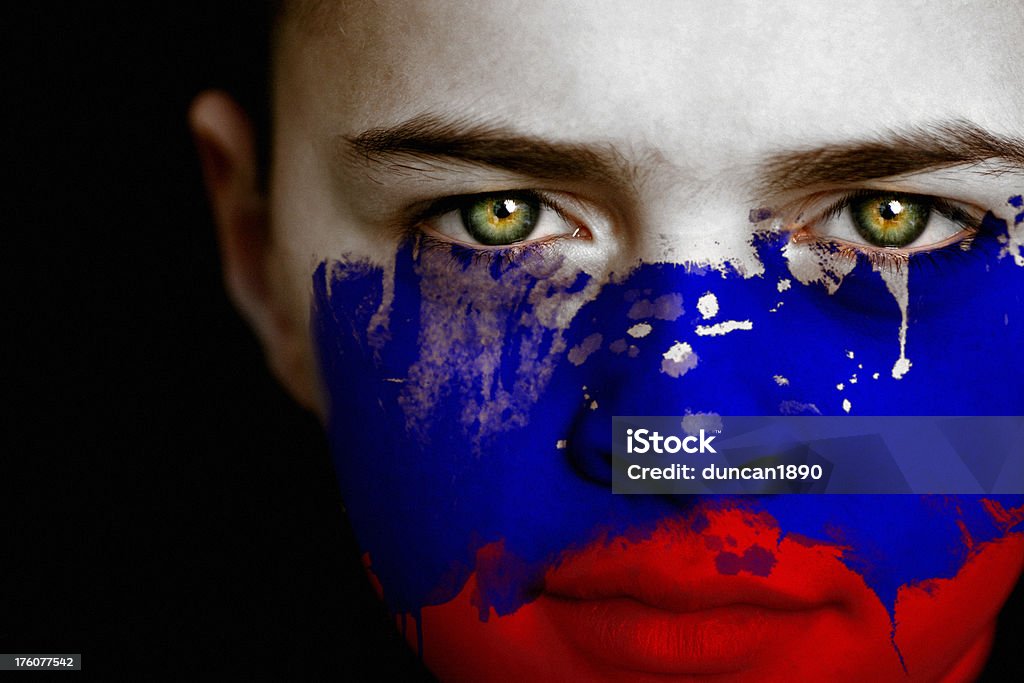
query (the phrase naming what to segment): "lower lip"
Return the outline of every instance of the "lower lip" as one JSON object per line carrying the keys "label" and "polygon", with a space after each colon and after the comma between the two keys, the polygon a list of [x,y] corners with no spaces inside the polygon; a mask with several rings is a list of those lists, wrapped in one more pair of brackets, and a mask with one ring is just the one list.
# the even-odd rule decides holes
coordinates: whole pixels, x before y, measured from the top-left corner
{"label": "lower lip", "polygon": [[552,622],[569,643],[591,661],[601,662],[617,669],[656,673],[691,674],[729,673],[743,670],[761,659],[764,651],[774,643],[785,649],[801,641],[819,612],[815,610],[780,610],[745,604],[733,605],[682,613],[659,609],[626,597],[580,600],[547,594],[538,601]]}

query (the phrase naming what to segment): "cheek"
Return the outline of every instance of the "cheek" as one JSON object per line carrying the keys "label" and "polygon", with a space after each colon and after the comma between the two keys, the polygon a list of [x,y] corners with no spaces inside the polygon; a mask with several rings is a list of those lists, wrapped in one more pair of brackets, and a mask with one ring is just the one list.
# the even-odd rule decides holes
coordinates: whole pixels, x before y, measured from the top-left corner
{"label": "cheek", "polygon": [[[413,618],[416,639],[444,638],[445,624],[488,624],[488,632],[532,638],[545,632],[533,605],[550,570],[570,551],[618,539],[648,543],[666,521],[724,505],[765,513],[779,538],[840,551],[828,553],[821,575],[857,578],[847,597],[862,616],[836,632],[881,639],[892,654],[893,631],[907,587],[959,580],[960,571],[993,543],[1020,529],[1023,500],[933,497],[782,496],[738,501],[610,495],[610,416],[685,414],[703,420],[729,414],[1022,414],[1024,366],[1013,362],[1013,350],[1024,334],[1020,315],[1024,273],[1011,259],[988,258],[994,240],[952,264],[881,274],[865,263],[837,268],[821,258],[809,266],[775,241],[760,245],[764,274],[753,279],[670,264],[643,264],[623,278],[600,283],[547,257],[494,266],[403,246],[388,269],[360,262],[326,261],[314,275],[313,323],[329,398],[329,430],[346,507],[388,606]],[[962,583],[989,619],[1008,588]],[[741,552],[714,552],[715,571],[750,571]],[[766,577],[784,582],[783,552],[763,544],[757,546],[777,559]],[[1020,547],[1012,561],[999,563],[1011,583],[1019,568]],[[426,618],[458,607],[461,618]],[[784,556],[800,567],[796,548]]]}
{"label": "cheek", "polygon": [[[983,634],[994,618],[997,610],[1006,600],[1024,565],[1024,536],[1016,534],[988,545],[963,566],[959,573],[950,579],[936,579],[906,586],[900,591],[894,623],[898,624],[895,640],[903,654],[908,671],[927,671],[930,660],[936,659],[936,652],[961,652],[968,648],[975,634]],[[986,649],[979,654],[982,660],[988,655]]]}

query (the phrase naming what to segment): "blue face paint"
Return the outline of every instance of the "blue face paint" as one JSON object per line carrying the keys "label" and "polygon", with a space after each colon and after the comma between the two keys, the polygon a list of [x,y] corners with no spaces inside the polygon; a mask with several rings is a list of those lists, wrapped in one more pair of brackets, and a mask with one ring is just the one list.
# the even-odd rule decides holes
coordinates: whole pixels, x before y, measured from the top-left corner
{"label": "blue face paint", "polygon": [[[913,259],[904,269],[879,271],[864,259],[821,277],[833,287],[800,284],[788,235],[768,237],[756,245],[765,273],[752,279],[673,264],[644,264],[604,283],[569,268],[553,251],[526,254],[518,261],[486,260],[460,247],[401,245],[391,273],[376,265],[341,260],[322,263],[314,275],[313,325],[329,399],[329,432],[347,512],[392,610],[410,614],[454,599],[474,570],[478,549],[502,542],[506,563],[490,570],[501,580],[480,580],[479,616],[510,614],[537,595],[544,573],[565,552],[604,538],[642,538],[666,518],[684,516],[698,501],[686,497],[613,496],[610,491],[611,415],[769,415],[781,413],[911,415],[1008,415],[1024,413],[1024,368],[1015,351],[1024,339],[1024,271],[1007,252],[1007,224],[990,216],[968,251],[955,245]],[[969,496],[776,496],[713,501],[771,514],[784,534],[843,547],[842,563],[861,576],[892,616],[899,587],[951,576],[987,541],[1023,531],[1020,524],[992,514],[992,500]],[[771,567],[772,558],[735,552],[720,557],[722,571]],[[1004,510],[1024,506],[1024,496],[997,499]]]}

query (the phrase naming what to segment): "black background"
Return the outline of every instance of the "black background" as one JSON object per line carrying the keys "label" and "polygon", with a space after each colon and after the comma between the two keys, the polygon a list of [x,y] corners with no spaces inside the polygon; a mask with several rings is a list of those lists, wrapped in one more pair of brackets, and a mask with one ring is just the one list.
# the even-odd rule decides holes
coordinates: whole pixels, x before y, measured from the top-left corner
{"label": "black background", "polygon": [[[3,221],[5,435],[11,442],[3,448],[4,532],[0,539],[0,652],[83,652],[84,670],[120,679],[180,677],[195,673],[343,680],[420,680],[426,677],[400,641],[362,574],[318,423],[291,403],[264,368],[259,348],[223,295],[213,230],[186,121],[188,103],[205,86],[227,87],[257,111],[264,68],[262,3],[224,2],[93,8],[90,3],[37,5],[6,16],[5,110],[6,204]],[[1024,592],[1020,584],[1002,616],[997,646],[985,680],[1024,680]]]}
{"label": "black background", "polygon": [[15,440],[2,456],[12,492],[0,550],[0,652],[83,652],[84,671],[128,679],[214,673],[234,678],[270,675],[292,679],[405,680],[419,677],[415,658],[401,642],[362,573],[319,424],[293,404],[267,373],[257,344],[222,293],[215,237],[186,120],[189,101],[206,86],[228,87],[250,103],[258,101],[264,69],[260,2],[105,6],[86,3],[35,6],[2,23],[16,37],[5,70],[7,108],[16,118],[5,132],[9,198],[5,222],[4,266],[9,406],[4,431]]}

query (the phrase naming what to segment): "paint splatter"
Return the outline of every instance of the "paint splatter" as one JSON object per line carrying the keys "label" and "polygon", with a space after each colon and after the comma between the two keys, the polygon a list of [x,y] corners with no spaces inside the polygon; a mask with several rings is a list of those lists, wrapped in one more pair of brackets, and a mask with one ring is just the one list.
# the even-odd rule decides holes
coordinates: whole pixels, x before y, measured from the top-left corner
{"label": "paint splatter", "polygon": [[635,338],[642,338],[647,336],[653,329],[651,325],[647,323],[639,323],[627,329],[627,334]]}
{"label": "paint splatter", "polygon": [[649,318],[668,321],[673,321],[677,319],[684,313],[682,296],[677,293],[670,293],[658,297],[652,301],[645,299],[635,301],[627,313],[627,317],[633,320]]}
{"label": "paint splatter", "polygon": [[840,253],[836,248],[824,243],[802,243],[788,242],[782,252],[790,272],[795,279],[804,285],[819,284],[824,285],[829,294],[834,294],[839,288],[845,277],[851,273],[856,266],[856,262]]}
{"label": "paint splatter", "polygon": [[778,407],[778,411],[780,415],[821,415],[822,413],[814,403],[807,403],[794,400],[783,400]]}
{"label": "paint splatter", "polygon": [[[998,236],[1000,244],[1004,245],[998,254],[999,260],[1007,256],[1011,256],[1017,266],[1024,267],[1024,211],[1015,215],[1012,225],[1007,221],[1002,221],[1006,226],[1005,234]],[[1019,204],[1013,203],[1019,200],[1021,195],[1015,195],[1008,200],[1007,204],[1015,208],[1021,208]],[[992,217],[987,219],[997,223]]]}
{"label": "paint splatter", "polygon": [[696,327],[695,331],[697,335],[704,336],[722,336],[737,330],[749,330],[753,329],[753,324],[750,320],[739,321],[732,320],[725,321],[708,326],[700,325]]}
{"label": "paint splatter", "polygon": [[681,377],[698,365],[698,357],[689,344],[684,342],[677,341],[663,354],[660,368],[661,372],[675,378]]}
{"label": "paint splatter", "polygon": [[692,413],[688,412],[684,416],[681,422],[681,426],[687,435],[695,436],[699,434],[701,430],[708,432],[720,432],[723,428],[722,418],[719,414],[711,412],[700,412]]}
{"label": "paint splatter", "polygon": [[697,306],[698,310],[704,319],[710,319],[715,317],[719,311],[719,304],[716,295],[710,292],[707,292],[699,298]]}
{"label": "paint splatter", "polygon": [[568,351],[568,361],[577,366],[582,365],[590,355],[600,348],[603,338],[600,333],[594,333],[586,338],[578,345]]}
{"label": "paint splatter", "polygon": [[894,364],[891,374],[893,378],[899,380],[903,378],[909,370],[912,364],[906,357],[901,356]]}
{"label": "paint splatter", "polygon": [[755,545],[746,550],[742,556],[727,551],[719,553],[715,562],[719,572],[726,575],[737,575],[745,572],[755,576],[768,577],[776,563],[775,555],[766,549]]}

